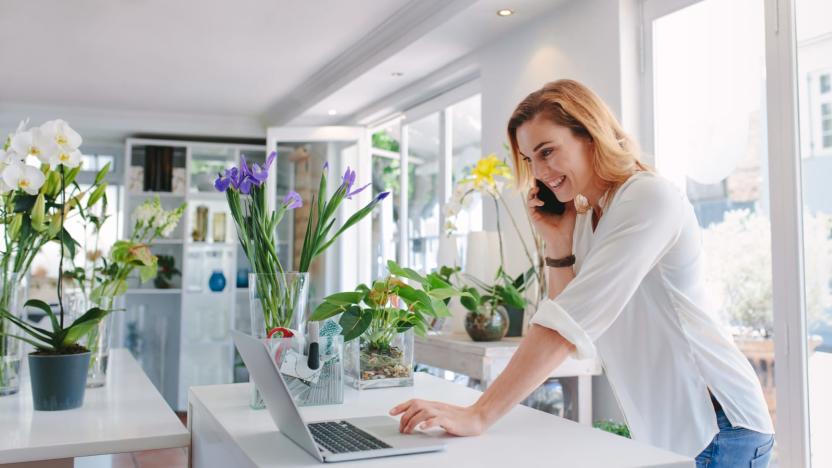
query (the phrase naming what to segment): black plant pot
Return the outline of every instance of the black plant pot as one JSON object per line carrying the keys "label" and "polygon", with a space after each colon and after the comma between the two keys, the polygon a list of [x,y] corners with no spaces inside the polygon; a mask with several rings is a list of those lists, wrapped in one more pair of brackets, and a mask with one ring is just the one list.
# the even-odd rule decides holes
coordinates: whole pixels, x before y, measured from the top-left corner
{"label": "black plant pot", "polygon": [[91,352],[74,354],[58,355],[49,355],[29,354],[28,359],[34,409],[40,411],[55,411],[73,409],[82,406],[86,387],[87,375]]}
{"label": "black plant pot", "polygon": [[509,325],[506,337],[518,337],[522,336],[523,332],[523,326],[524,310],[506,306],[507,311],[509,319]]}

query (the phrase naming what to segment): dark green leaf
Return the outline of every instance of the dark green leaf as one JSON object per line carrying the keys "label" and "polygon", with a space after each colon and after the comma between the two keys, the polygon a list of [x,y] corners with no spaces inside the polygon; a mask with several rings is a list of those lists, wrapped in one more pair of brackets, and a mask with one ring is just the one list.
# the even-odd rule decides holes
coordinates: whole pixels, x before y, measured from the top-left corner
{"label": "dark green leaf", "polygon": [[341,335],[344,335],[344,341],[350,341],[362,335],[369,326],[372,320],[372,311],[362,309],[358,306],[352,306],[343,314],[339,322],[343,330]]}
{"label": "dark green leaf", "polygon": [[331,295],[324,298],[324,301],[337,305],[347,306],[359,303],[363,298],[365,293],[362,291],[355,291],[351,292],[343,292],[335,293]]}
{"label": "dark green leaf", "polygon": [[320,321],[325,320],[338,314],[344,312],[347,308],[346,306],[338,305],[327,302],[323,302],[315,309],[309,320],[314,321]]}
{"label": "dark green leaf", "polygon": [[58,320],[51,307],[45,302],[41,300],[37,299],[30,299],[23,305],[26,307],[33,307],[41,310],[49,317],[53,327],[53,332],[58,332],[61,328]]}

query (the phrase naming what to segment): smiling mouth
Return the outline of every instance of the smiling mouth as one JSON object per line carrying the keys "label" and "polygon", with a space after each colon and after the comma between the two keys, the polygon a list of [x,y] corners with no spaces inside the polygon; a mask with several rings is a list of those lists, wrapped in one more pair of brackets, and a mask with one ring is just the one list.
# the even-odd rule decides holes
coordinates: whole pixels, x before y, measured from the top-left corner
{"label": "smiling mouth", "polygon": [[560,188],[565,181],[566,180],[566,176],[564,175],[557,179],[552,182],[549,183],[550,187],[554,190]]}

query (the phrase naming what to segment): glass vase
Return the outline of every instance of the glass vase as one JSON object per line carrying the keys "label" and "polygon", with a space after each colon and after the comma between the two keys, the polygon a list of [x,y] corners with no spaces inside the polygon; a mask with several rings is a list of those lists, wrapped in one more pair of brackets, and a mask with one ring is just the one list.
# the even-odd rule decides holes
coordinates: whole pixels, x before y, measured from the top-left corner
{"label": "glass vase", "polygon": [[[305,331],[305,321],[308,315],[307,311],[309,279],[309,274],[305,272],[290,272],[286,273],[250,273],[248,281],[251,333],[254,338],[266,339],[269,331],[278,326],[292,330],[296,337],[303,338]],[[252,385],[250,406],[255,409],[261,409],[265,407],[256,386]]]}
{"label": "glass vase", "polygon": [[498,341],[506,336],[509,326],[509,317],[505,308],[501,305],[492,306],[488,304],[484,304],[481,309],[475,312],[470,311],[466,314],[465,321],[465,330],[472,340],[482,342]]}
{"label": "glass vase", "polygon": [[[95,388],[104,386],[106,382],[112,325],[112,313],[108,315],[83,336],[79,343],[90,351],[90,357],[86,388]],[[102,297],[97,304],[93,302],[80,290],[74,290],[67,293],[65,297],[67,309],[71,320],[75,320],[93,307],[98,307],[104,310],[113,310],[114,298],[110,297]]]}
{"label": "glass vase", "polygon": [[305,333],[305,322],[308,317],[309,273],[305,272],[289,272],[287,273],[250,273],[248,287],[252,329],[252,336],[265,338],[270,330],[276,327],[289,328],[302,337]]}
{"label": "glass vase", "polygon": [[[0,318],[0,358],[0,396],[14,394],[19,391],[21,362],[23,355],[23,342],[5,334],[24,335],[19,328],[10,321]],[[0,306],[10,314],[20,319],[25,319],[23,312],[23,306],[25,302],[27,291],[27,280],[26,275],[20,275],[16,273],[7,273],[3,275],[3,280],[0,284]]]}
{"label": "glass vase", "polygon": [[413,386],[414,352],[414,333],[412,327],[404,332],[394,334],[393,339],[381,347],[372,345],[364,336],[350,341],[346,344],[345,354],[346,378],[348,384],[359,390],[377,388]]}

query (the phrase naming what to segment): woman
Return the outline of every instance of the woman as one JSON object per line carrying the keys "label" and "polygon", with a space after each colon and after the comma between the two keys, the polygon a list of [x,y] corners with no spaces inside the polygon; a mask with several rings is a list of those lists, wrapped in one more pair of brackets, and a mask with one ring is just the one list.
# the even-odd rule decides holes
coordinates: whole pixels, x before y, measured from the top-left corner
{"label": "woman", "polygon": [[[542,302],[510,364],[474,405],[465,407],[413,399],[390,410],[393,415],[402,414],[400,431],[410,433],[416,428],[441,427],[453,435],[479,435],[543,382],[571,354],[580,359],[599,356],[634,439],[696,458],[699,467],[767,466],[773,444],[773,428],[759,383],[751,366],[717,322],[707,301],[703,278],[700,233],[692,207],[679,190],[639,161],[638,151],[604,103],[588,88],[570,79],[550,83],[523,99],[510,118],[508,128],[516,179],[521,186],[532,187],[526,201],[536,232],[544,238],[548,269],[548,299]],[[561,216],[545,213],[533,179],[543,181],[568,208]]]}

